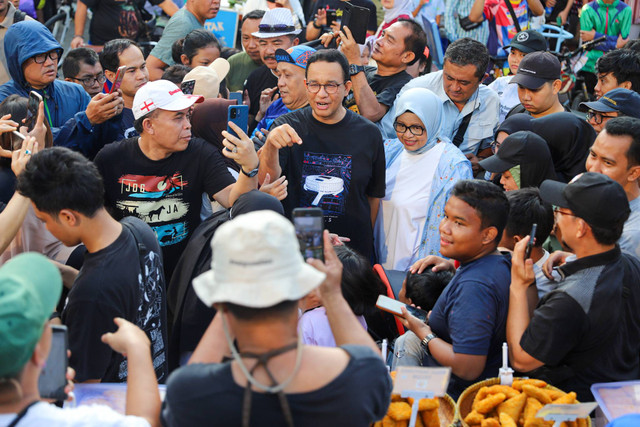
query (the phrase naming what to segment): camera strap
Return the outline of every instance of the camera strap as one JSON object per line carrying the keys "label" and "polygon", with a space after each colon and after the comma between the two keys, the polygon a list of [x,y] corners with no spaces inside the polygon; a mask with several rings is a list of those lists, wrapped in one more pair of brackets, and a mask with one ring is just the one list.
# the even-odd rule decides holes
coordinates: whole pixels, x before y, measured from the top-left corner
{"label": "camera strap", "polygon": [[517,33],[521,32],[521,28],[518,20],[510,0],[504,0],[505,3],[509,11],[513,21]]}
{"label": "camera strap", "polygon": [[27,413],[30,408],[41,401],[35,400],[22,409],[16,416],[13,420],[7,427],[15,427],[18,423]]}

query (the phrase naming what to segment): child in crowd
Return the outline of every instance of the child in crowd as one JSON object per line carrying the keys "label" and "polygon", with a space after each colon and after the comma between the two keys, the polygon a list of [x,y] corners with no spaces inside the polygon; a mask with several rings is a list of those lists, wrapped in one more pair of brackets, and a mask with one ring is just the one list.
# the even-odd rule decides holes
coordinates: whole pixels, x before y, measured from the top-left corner
{"label": "child in crowd", "polygon": [[499,122],[503,121],[508,113],[512,108],[520,103],[518,95],[518,85],[513,85],[509,84],[512,78],[517,72],[520,62],[526,54],[534,52],[547,50],[547,41],[540,33],[534,30],[525,30],[516,34],[509,45],[504,47],[509,47],[508,63],[511,74],[498,78],[488,86],[500,95],[500,111]]}
{"label": "child in crowd", "polygon": [[428,265],[421,274],[408,271],[397,299],[408,305],[412,304],[428,312],[433,308],[438,298],[453,276],[453,272],[447,270],[434,272],[432,269],[435,265]]}

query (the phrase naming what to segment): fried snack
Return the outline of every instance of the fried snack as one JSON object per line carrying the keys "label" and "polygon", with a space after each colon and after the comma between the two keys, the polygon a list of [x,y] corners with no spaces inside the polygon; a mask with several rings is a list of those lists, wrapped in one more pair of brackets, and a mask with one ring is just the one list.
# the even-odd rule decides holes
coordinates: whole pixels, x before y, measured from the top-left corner
{"label": "fried snack", "polygon": [[576,421],[565,421],[567,422],[562,422],[560,425],[560,427],[577,427],[577,425]]}
{"label": "fried snack", "polygon": [[383,424],[381,419],[380,421],[376,421],[373,426],[374,427],[383,427]]}
{"label": "fried snack", "polygon": [[487,414],[490,412],[506,399],[505,393],[498,393],[489,395],[484,399],[479,402],[476,409],[478,413]]}
{"label": "fried snack", "polygon": [[391,370],[390,375],[393,381],[394,379],[394,382],[397,374],[397,371],[392,371]]}
{"label": "fried snack", "polygon": [[472,404],[472,410],[476,410],[478,404],[481,400],[485,399],[487,395],[488,387],[484,386],[484,387],[480,388],[476,394],[474,398],[474,400]]}
{"label": "fried snack", "polygon": [[391,397],[391,402],[404,402],[404,399],[402,398],[400,394],[392,394]]}
{"label": "fried snack", "polygon": [[399,420],[401,421],[396,421],[396,427],[408,427],[409,421],[410,420]]}
{"label": "fried snack", "polygon": [[382,427],[395,427],[397,426],[396,421],[395,421],[390,417],[388,415],[384,415],[386,416],[382,419]]}
{"label": "fried snack", "polygon": [[575,392],[570,392],[559,398],[551,402],[553,404],[572,404],[576,403],[576,398],[577,396]]}
{"label": "fried snack", "polygon": [[553,422],[548,422],[540,418],[536,418],[537,412],[544,406],[537,399],[529,397],[527,399],[527,403],[524,410],[524,427],[541,427],[549,425],[553,425]]}
{"label": "fried snack", "polygon": [[428,411],[423,411],[419,413],[422,420],[422,422],[425,427],[440,427],[440,422],[438,410],[436,409]]}
{"label": "fried snack", "polygon": [[500,423],[497,419],[493,418],[485,418],[481,423],[481,427],[501,427]]}
{"label": "fried snack", "polygon": [[406,420],[410,419],[411,415],[411,407],[408,403],[404,402],[392,402],[389,407],[387,411],[387,415],[395,421],[399,421]]}
{"label": "fried snack", "polygon": [[552,402],[561,397],[568,394],[560,390],[549,389],[545,389],[545,391],[548,395],[551,398]]}
{"label": "fried snack", "polygon": [[523,384],[522,388],[524,393],[526,393],[529,397],[533,397],[543,404],[550,404],[552,400],[546,392],[546,390],[527,384]]}
{"label": "fried snack", "polygon": [[577,427],[587,427],[588,425],[587,419],[585,418],[580,418],[576,420]]}
{"label": "fried snack", "polygon": [[484,415],[480,413],[475,410],[472,410],[464,419],[465,422],[470,425],[478,425],[485,419]]}
{"label": "fried snack", "polygon": [[527,398],[527,394],[521,393],[503,402],[498,406],[497,411],[499,415],[503,413],[507,414],[509,416],[514,420],[518,420],[526,404]]}
{"label": "fried snack", "polygon": [[425,427],[423,423],[420,415],[418,414],[417,418],[416,419],[415,427]]}
{"label": "fried snack", "polygon": [[507,399],[509,399],[520,394],[520,392],[509,386],[503,385],[492,385],[494,386],[487,387],[486,395],[492,394],[503,393],[505,394]]}
{"label": "fried snack", "polygon": [[503,427],[517,427],[517,425],[513,418],[507,413],[503,412],[499,414],[500,426]]}
{"label": "fried snack", "polygon": [[548,384],[544,381],[535,379],[517,379],[513,381],[512,387],[518,391],[522,391],[522,386],[525,384],[531,385],[535,387],[542,388],[546,387],[547,385]]}
{"label": "fried snack", "polygon": [[[433,399],[429,399],[425,398],[419,400],[418,411],[428,411],[436,409],[439,407],[439,399],[435,398]],[[407,401],[410,406],[412,406],[414,401],[414,399],[412,398],[408,398]]]}

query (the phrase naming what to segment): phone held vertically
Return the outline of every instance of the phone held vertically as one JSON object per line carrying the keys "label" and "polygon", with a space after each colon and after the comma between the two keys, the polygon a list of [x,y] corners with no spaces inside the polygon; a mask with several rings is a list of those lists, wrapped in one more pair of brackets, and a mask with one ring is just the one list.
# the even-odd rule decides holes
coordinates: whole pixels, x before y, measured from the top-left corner
{"label": "phone held vertically", "polygon": [[529,258],[530,258],[531,252],[533,248],[535,241],[535,237],[537,230],[537,223],[534,223],[531,230],[529,235],[530,237],[529,241],[527,244],[525,251],[525,260]]}
{"label": "phone held vertically", "polygon": [[323,240],[324,220],[322,208],[297,208],[293,210],[292,217],[299,243],[301,252],[304,259],[311,258],[318,259],[324,261],[324,247]]}
{"label": "phone held vertically", "polygon": [[405,307],[408,312],[415,317],[422,321],[426,323],[427,319],[427,311],[405,304],[400,301],[390,298],[384,295],[379,295],[378,300],[377,298],[376,306],[381,309],[395,315],[402,315],[401,307]]}
{"label": "phone held vertically", "polygon": [[343,27],[348,27],[351,32],[354,39],[358,44],[364,44],[367,37],[367,26],[368,26],[370,10],[367,8],[354,5],[347,1],[344,5],[344,10],[341,22],[341,31],[343,31]]}
{"label": "phone held vertically", "polygon": [[239,105],[243,105],[243,93],[241,92],[230,92],[229,95],[229,100],[236,100],[236,104]]}
{"label": "phone held vertically", "polygon": [[110,94],[113,93],[119,89],[127,67],[126,66],[122,66],[117,69],[114,81],[109,92]]}
{"label": "phone held vertically", "polygon": [[[228,108],[228,117],[227,121],[232,122],[238,126],[245,134],[248,132],[248,117],[249,107],[246,105],[230,105]],[[239,138],[236,132],[228,125],[227,128],[227,132]]]}
{"label": "phone held vertically", "polygon": [[68,365],[67,348],[68,350],[68,335],[66,326],[58,325],[50,325],[52,332],[52,338],[50,351],[44,367],[39,377],[38,386],[41,397],[63,401],[68,397],[63,390],[67,384],[66,373]]}
{"label": "phone held vertically", "polygon": [[43,99],[41,95],[34,91],[30,91],[28,100],[28,104],[26,117],[24,122],[28,132],[31,132],[35,126],[38,114],[40,101],[41,103]]}
{"label": "phone held vertically", "polygon": [[190,80],[184,80],[181,84],[181,89],[183,93],[188,95],[192,95],[195,88],[196,79],[192,79]]}

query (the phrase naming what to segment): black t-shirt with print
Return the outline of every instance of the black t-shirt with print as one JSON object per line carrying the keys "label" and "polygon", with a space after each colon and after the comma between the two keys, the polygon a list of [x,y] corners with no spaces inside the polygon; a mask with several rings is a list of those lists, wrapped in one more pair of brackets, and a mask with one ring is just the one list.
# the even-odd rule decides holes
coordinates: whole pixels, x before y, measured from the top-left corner
{"label": "black t-shirt with print", "polygon": [[345,116],[340,122],[330,125],[319,122],[313,116],[309,106],[281,116],[274,122],[273,127],[286,123],[292,126],[303,141],[302,145],[296,145],[279,150],[279,155],[282,174],[286,176],[288,181],[288,197],[282,200],[286,215],[290,218],[293,209],[299,207],[319,207],[323,209],[326,228],[332,232],[351,239],[350,245],[370,260],[373,252],[373,236],[368,197],[381,198],[385,196],[385,161],[382,137],[377,127],[370,121],[348,110]]}
{"label": "black t-shirt with print", "polygon": [[[91,44],[96,45],[102,45],[111,40],[119,38],[125,38],[133,40],[138,40],[145,24],[140,16],[139,9],[144,8],[145,0],[79,0],[92,10],[93,14],[89,31]],[[165,0],[149,0],[152,5],[158,5]]]}
{"label": "black t-shirt with print", "polygon": [[[126,382],[128,373],[127,360],[119,353],[112,350],[100,340],[104,333],[116,331],[117,327],[113,321],[114,317],[121,317],[135,324],[145,331],[150,340],[154,368],[159,382],[164,383],[168,374],[167,353],[167,323],[165,282],[159,245],[151,229],[142,221],[136,218],[125,218],[120,223],[126,223],[137,230],[135,239],[129,228],[123,225],[123,230],[114,242],[100,251],[85,254],[83,265],[68,296],[68,302],[62,314],[62,321],[68,328],[71,355],[70,366],[76,370],[76,381],[99,379],[103,382]],[[143,262],[147,272],[144,278],[140,275],[141,267],[140,254],[136,239],[146,247]]]}
{"label": "black t-shirt with print", "polygon": [[199,138],[192,138],[186,150],[174,153],[164,159],[156,161],[147,158],[140,149],[137,138],[130,138],[104,147],[94,159],[103,177],[105,189],[105,203],[115,217],[136,216],[149,224],[156,234],[162,250],[166,277],[168,283],[174,268],[192,232],[200,224],[200,212],[202,205],[202,193],[213,195],[235,182],[225,165],[221,154],[212,146]]}
{"label": "black t-shirt with print", "polygon": [[[365,69],[365,74],[370,87],[373,91],[379,103],[389,107],[394,103],[397,95],[404,85],[411,80],[411,76],[405,71],[400,72],[389,76],[381,76],[376,74],[377,68],[367,66]],[[357,113],[360,113],[352,91],[345,99],[345,107]]]}

